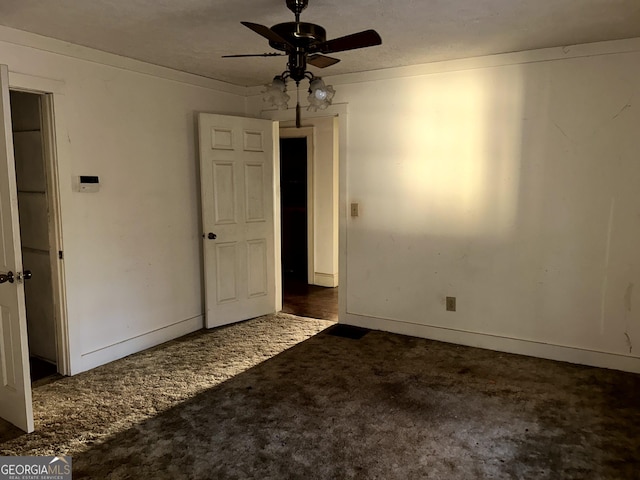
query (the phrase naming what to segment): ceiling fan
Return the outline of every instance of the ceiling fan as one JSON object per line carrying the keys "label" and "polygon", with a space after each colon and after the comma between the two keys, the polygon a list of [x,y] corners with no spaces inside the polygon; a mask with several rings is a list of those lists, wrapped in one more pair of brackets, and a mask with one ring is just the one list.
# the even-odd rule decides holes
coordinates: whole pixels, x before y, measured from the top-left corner
{"label": "ceiling fan", "polygon": [[[320,68],[326,68],[339,62],[341,60],[325,55],[334,53],[380,45],[382,41],[380,36],[376,31],[371,29],[329,40],[326,39],[326,30],[320,25],[300,21],[300,14],[308,5],[308,0],[286,0],[286,6],[295,14],[295,22],[280,23],[270,28],[259,24],[248,22],[240,22],[245,26],[268,40],[271,47],[284,53],[275,52],[258,54],[224,55],[225,58],[236,57],[257,57],[288,56],[287,70],[281,75],[276,77],[272,86],[280,90],[285,97],[285,104],[289,97],[285,93],[285,83],[287,78],[291,78],[297,85],[305,78],[309,79],[311,86],[310,93],[318,92],[317,97],[324,96],[321,100],[325,102],[326,96],[326,91],[313,88],[324,84],[320,78],[307,71],[307,64]],[[299,101],[296,108],[297,114],[297,124],[299,124]],[[321,104],[320,108],[326,108],[327,103]]]}

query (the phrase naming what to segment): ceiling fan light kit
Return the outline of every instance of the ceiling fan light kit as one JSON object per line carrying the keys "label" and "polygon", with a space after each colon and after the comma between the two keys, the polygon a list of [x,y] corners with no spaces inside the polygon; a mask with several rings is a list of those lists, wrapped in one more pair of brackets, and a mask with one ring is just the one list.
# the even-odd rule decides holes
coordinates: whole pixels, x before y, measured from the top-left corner
{"label": "ceiling fan light kit", "polygon": [[332,86],[326,86],[320,77],[315,77],[310,82],[309,94],[308,99],[309,105],[307,110],[317,111],[318,109],[323,110],[327,108],[332,102],[335,92]]}
{"label": "ceiling fan light kit", "polygon": [[281,76],[276,76],[271,84],[266,85],[266,89],[263,92],[263,101],[282,110],[286,110],[288,107],[288,102],[290,97],[286,92],[286,84],[285,79]]}
{"label": "ceiling fan light kit", "polygon": [[[248,57],[253,56],[266,57],[282,55],[288,55],[287,69],[280,75],[276,76],[263,92],[263,101],[280,109],[286,109],[290,98],[286,91],[286,81],[290,78],[296,82],[296,88],[305,77],[310,83],[308,99],[309,103],[308,110],[326,109],[331,103],[335,92],[332,86],[326,86],[320,77],[316,77],[307,70],[307,64],[320,68],[325,68],[338,63],[339,59],[327,56],[326,54],[374,46],[382,43],[380,35],[374,30],[367,30],[330,40],[326,40],[326,31],[322,26],[300,21],[300,14],[308,5],[308,0],[286,0],[286,6],[295,14],[295,21],[277,24],[270,28],[259,24],[248,22],[240,22],[245,26],[267,39],[271,47],[284,53],[276,53],[229,55],[224,57]],[[300,127],[300,105],[298,100],[296,106],[296,126]]]}

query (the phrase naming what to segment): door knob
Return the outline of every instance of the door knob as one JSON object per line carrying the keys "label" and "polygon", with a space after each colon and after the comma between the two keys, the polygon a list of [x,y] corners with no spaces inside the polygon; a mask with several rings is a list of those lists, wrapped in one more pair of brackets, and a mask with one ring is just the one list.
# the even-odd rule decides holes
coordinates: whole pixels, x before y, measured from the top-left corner
{"label": "door knob", "polygon": [[213,240],[215,240],[217,237],[217,235],[213,233],[209,232],[211,233],[208,233],[208,239]]}
{"label": "door knob", "polygon": [[18,273],[17,276],[17,278],[19,282],[23,280],[28,280],[32,278],[32,272],[29,270],[25,270],[22,274]]}
{"label": "door knob", "polygon": [[6,274],[0,274],[0,284],[5,282],[14,283],[14,275],[12,271],[10,271]]}

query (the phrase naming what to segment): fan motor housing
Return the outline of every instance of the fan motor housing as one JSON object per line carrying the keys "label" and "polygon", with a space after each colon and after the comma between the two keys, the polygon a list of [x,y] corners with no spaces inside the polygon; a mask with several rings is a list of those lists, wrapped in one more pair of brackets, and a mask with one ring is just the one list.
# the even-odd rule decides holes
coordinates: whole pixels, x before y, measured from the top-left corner
{"label": "fan motor housing", "polygon": [[[303,22],[284,22],[270,28],[279,35],[297,48],[301,48],[305,49],[313,44],[325,42],[326,38],[326,30],[322,27],[315,24]],[[269,41],[270,47],[283,51],[287,51],[287,46],[281,43]]]}

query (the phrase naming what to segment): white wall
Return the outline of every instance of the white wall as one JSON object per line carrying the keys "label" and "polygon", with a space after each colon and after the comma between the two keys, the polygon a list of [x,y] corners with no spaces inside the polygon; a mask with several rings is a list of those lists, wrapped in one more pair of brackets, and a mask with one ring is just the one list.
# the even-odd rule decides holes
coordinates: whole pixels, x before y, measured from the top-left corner
{"label": "white wall", "polygon": [[[558,49],[429,66],[421,75],[406,69],[327,79],[337,87],[336,103],[348,103],[348,126],[341,125],[341,321],[355,324],[469,344],[640,372],[640,315],[636,299],[640,279],[639,150],[640,41],[568,49]],[[199,201],[194,113],[200,111],[236,114],[260,112],[255,98],[243,99],[245,91],[162,69],[2,28],[0,32],[0,62],[8,64],[11,71],[58,81],[64,86],[57,111],[61,136],[60,180],[73,373],[78,372],[202,326]],[[80,174],[101,176],[102,188],[96,195],[73,192],[73,179]],[[445,312],[444,296],[457,296],[458,312]],[[360,203],[360,218],[346,217],[348,202]]]}
{"label": "white wall", "polygon": [[[367,76],[336,78],[336,101],[348,103],[348,135],[342,209],[350,202],[360,203],[360,218],[345,218],[346,236],[341,294],[346,294],[346,311],[340,316],[343,322],[491,348],[640,372],[640,306],[637,300],[640,283],[640,108],[640,42],[618,43],[623,53],[603,52],[599,46],[583,47],[578,57],[561,59],[567,51],[554,50],[547,62],[536,52],[466,62],[431,67],[434,73],[395,79],[387,72]],[[445,312],[445,296],[457,296],[457,312]]]}
{"label": "white wall", "polygon": [[[0,32],[0,62],[8,65],[11,72],[58,82],[65,91],[57,97],[56,120],[59,136],[59,160],[68,315],[72,373],[76,373],[201,327],[202,320],[200,212],[195,112],[206,111],[228,114],[243,114],[245,101],[241,94],[223,84],[71,45],[2,28]],[[99,175],[101,184],[100,193],[77,193],[75,183],[78,175]]]}

